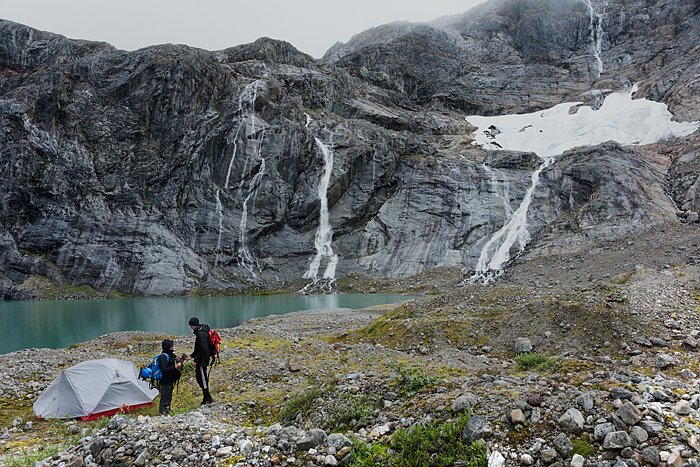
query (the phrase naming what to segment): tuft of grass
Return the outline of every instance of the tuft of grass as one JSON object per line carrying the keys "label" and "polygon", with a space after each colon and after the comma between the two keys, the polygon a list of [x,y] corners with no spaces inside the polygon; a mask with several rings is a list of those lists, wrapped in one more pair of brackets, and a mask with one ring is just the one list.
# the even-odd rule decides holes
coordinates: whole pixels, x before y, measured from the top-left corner
{"label": "tuft of grass", "polygon": [[380,444],[369,444],[357,438],[352,437],[352,447],[351,456],[349,464],[350,467],[376,467],[386,465],[384,462],[388,447],[388,446]]}
{"label": "tuft of grass", "polygon": [[540,371],[544,371],[555,365],[557,360],[554,358],[548,357],[545,355],[534,353],[525,353],[518,355],[514,358],[518,365],[518,370],[523,371],[528,371],[533,370]]}
{"label": "tuft of grass", "polygon": [[299,413],[305,414],[310,410],[315,399],[321,396],[322,391],[319,387],[314,387],[309,390],[289,400],[279,414],[279,419],[285,423],[291,423]]}
{"label": "tuft of grass", "polygon": [[60,447],[57,445],[49,444],[40,446],[36,449],[27,451],[22,455],[13,455],[12,457],[6,458],[3,462],[6,467],[33,467],[35,463],[52,456],[56,454],[60,451]]}
{"label": "tuft of grass", "polygon": [[399,378],[395,384],[395,388],[402,396],[409,398],[415,395],[423,388],[437,384],[440,379],[426,375],[420,367],[398,367]]}
{"label": "tuft of grass", "polygon": [[350,423],[354,420],[358,422],[368,419],[379,405],[381,399],[376,395],[349,395],[337,394],[333,399],[327,409],[328,413],[325,423],[325,428],[328,428],[335,432],[342,432],[351,427]]}
{"label": "tuft of grass", "polygon": [[574,447],[570,454],[571,457],[577,453],[585,458],[589,458],[594,457],[596,453],[595,449],[588,441],[584,440],[572,439],[571,441]]}

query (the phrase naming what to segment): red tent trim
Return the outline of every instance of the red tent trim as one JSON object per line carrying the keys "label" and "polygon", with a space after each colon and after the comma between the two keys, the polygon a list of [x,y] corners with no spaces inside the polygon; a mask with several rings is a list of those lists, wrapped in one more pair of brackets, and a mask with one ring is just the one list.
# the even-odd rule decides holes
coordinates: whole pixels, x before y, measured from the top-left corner
{"label": "red tent trim", "polygon": [[128,412],[134,410],[144,407],[151,407],[155,404],[152,401],[147,403],[139,404],[131,406],[122,405],[121,407],[97,413],[88,413],[88,415],[80,418],[85,422],[98,419],[103,417],[110,416],[114,415],[118,413]]}

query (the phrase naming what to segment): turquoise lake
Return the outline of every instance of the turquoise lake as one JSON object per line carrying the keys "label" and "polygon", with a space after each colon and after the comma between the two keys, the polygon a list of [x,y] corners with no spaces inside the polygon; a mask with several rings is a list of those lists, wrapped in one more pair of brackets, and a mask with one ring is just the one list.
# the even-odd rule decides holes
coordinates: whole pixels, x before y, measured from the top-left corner
{"label": "turquoise lake", "polygon": [[192,332],[187,324],[190,317],[195,316],[213,328],[226,328],[238,325],[252,318],[312,309],[348,308],[355,309],[407,300],[414,297],[377,294],[331,294],[327,295],[291,295],[179,298],[151,298],[108,300],[43,301],[14,301],[0,302],[0,320],[3,324],[0,334],[0,354],[28,348],[63,348],[75,343],[87,341],[108,333],[120,331],[137,331],[160,332],[173,335],[184,335]]}

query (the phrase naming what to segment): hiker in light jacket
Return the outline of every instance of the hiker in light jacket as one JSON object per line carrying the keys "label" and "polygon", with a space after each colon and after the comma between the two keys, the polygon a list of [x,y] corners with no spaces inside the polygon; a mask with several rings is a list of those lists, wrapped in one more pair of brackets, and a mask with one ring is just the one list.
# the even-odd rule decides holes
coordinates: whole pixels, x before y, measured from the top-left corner
{"label": "hiker in light jacket", "polygon": [[177,358],[174,352],[174,341],[166,338],[162,343],[162,347],[163,353],[158,356],[158,364],[162,374],[159,387],[160,396],[159,411],[160,415],[168,415],[172,399],[173,386],[177,382],[181,375],[180,367],[182,366],[182,363],[177,362]]}
{"label": "hiker in light jacket", "polygon": [[210,327],[206,324],[200,324],[198,318],[192,317],[189,321],[189,325],[196,337],[195,341],[194,350],[187,359],[192,359],[196,366],[196,379],[203,393],[202,405],[214,402],[209,391],[209,377],[207,373],[207,368],[210,359],[209,348],[209,333]]}

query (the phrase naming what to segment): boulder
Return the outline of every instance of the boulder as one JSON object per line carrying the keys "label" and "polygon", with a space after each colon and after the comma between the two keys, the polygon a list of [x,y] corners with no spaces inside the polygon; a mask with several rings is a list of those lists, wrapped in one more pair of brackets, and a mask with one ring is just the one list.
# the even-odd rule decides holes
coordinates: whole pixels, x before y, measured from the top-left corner
{"label": "boulder", "polygon": [[585,420],[581,412],[574,408],[570,408],[559,418],[558,422],[560,426],[565,432],[570,433],[577,434],[583,431]]}
{"label": "boulder", "polygon": [[489,437],[493,433],[493,429],[490,423],[483,417],[479,415],[475,415],[470,418],[462,432],[462,438],[465,443],[471,443],[475,441]]}
{"label": "boulder", "polygon": [[631,445],[632,441],[630,437],[627,432],[621,431],[616,431],[607,434],[604,440],[603,445],[604,449],[622,449]]}
{"label": "boulder", "polygon": [[517,338],[514,344],[514,351],[516,354],[520,354],[529,352],[533,350],[533,346],[528,338]]}
{"label": "boulder", "polygon": [[471,411],[475,407],[478,402],[477,398],[474,394],[470,393],[465,393],[458,397],[453,401],[451,409],[454,414]]}

